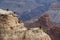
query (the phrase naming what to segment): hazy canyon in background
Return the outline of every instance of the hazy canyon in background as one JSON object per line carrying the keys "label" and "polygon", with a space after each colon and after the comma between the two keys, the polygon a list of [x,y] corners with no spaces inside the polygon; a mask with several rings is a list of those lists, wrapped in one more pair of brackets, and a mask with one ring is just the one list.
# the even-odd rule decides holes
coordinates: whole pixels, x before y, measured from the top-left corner
{"label": "hazy canyon in background", "polygon": [[8,9],[16,12],[23,21],[27,21],[32,19],[36,19],[40,17],[42,15],[46,13],[50,14],[51,18],[51,22],[52,21],[56,23],[60,24],[60,11],[59,13],[60,9],[60,5],[59,7],[60,4],[60,0],[0,0],[0,8],[3,9]]}

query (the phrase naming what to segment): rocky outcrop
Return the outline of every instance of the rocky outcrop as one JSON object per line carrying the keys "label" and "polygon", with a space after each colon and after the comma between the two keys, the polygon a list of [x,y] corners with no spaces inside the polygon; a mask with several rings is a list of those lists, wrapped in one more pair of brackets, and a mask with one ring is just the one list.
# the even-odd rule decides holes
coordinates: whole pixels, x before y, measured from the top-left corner
{"label": "rocky outcrop", "polygon": [[[17,35],[20,35],[20,31],[28,30],[24,27],[24,23],[19,23],[20,20],[18,19],[16,14],[13,13],[15,12],[9,11],[8,11],[0,9],[0,33],[1,37],[0,35],[0,40],[20,40],[18,38],[22,39],[23,35],[21,35],[21,37]],[[24,33],[23,32],[23,34],[24,34]]]}
{"label": "rocky outcrop", "polygon": [[29,28],[29,29],[24,26],[24,23],[20,22],[22,21],[18,19],[16,14],[13,13],[15,12],[9,11],[8,11],[0,9],[0,40],[51,40],[51,39],[48,34],[45,33],[45,32],[38,28]]}
{"label": "rocky outcrop", "polygon": [[56,24],[51,22],[50,19],[50,18],[49,14],[45,14],[38,19],[38,20],[33,23],[29,24],[33,27],[38,27],[42,29],[48,34],[50,35],[48,36],[50,36],[52,40],[60,40],[60,27],[56,25]]}
{"label": "rocky outcrop", "polygon": [[37,22],[39,22],[40,26],[44,28],[49,29],[53,27],[53,25],[51,23],[49,14],[45,14],[39,18]]}
{"label": "rocky outcrop", "polygon": [[51,39],[48,35],[38,28],[32,28],[26,32],[26,38],[24,39],[29,40],[51,40]]}
{"label": "rocky outcrop", "polygon": [[46,15],[41,16],[38,21],[40,24],[41,28],[45,29],[46,31],[44,32],[46,32],[51,36],[52,40],[60,40],[60,27],[56,25],[56,24],[51,22],[50,20],[50,16],[48,14],[44,14]]}
{"label": "rocky outcrop", "polygon": [[46,29],[51,29],[49,28],[53,27],[52,23],[51,23],[49,14],[45,14],[39,18],[37,19],[39,20],[37,20],[32,23],[33,22],[30,23],[28,22],[24,24],[30,24],[26,27],[30,26],[33,27],[40,27]]}
{"label": "rocky outcrop", "polygon": [[56,26],[52,27],[49,31],[48,29],[48,33],[52,39],[53,40],[60,40],[60,27],[55,25]]}

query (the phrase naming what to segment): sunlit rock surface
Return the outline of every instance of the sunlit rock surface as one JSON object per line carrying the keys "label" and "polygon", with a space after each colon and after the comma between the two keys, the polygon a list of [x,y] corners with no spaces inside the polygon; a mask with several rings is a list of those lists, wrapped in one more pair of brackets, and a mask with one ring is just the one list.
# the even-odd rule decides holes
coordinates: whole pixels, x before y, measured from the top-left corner
{"label": "sunlit rock surface", "polygon": [[25,39],[28,40],[51,40],[51,39],[48,35],[38,28],[32,28],[26,32],[26,36]]}
{"label": "sunlit rock surface", "polygon": [[25,27],[23,22],[20,21],[22,20],[19,20],[17,16],[14,12],[10,11],[8,11],[0,9],[0,40],[51,40],[51,39],[48,34],[44,33],[41,29],[37,28],[31,28],[29,29]]}

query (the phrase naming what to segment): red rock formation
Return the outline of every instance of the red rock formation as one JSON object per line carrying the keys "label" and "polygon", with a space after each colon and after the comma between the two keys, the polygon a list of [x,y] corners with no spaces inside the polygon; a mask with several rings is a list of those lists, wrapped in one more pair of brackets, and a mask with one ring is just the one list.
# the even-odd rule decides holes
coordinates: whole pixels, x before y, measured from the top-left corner
{"label": "red rock formation", "polygon": [[[39,25],[44,29],[46,29],[47,33],[51,36],[52,40],[60,40],[60,27],[57,26],[53,24],[52,23],[50,20],[50,16],[48,14],[44,14],[46,15],[41,16],[37,22],[41,24]],[[38,24],[37,23],[37,25],[38,25]]]}
{"label": "red rock formation", "polygon": [[49,30],[48,34],[51,36],[52,40],[60,40],[60,27],[56,26],[55,26]]}
{"label": "red rock formation", "polygon": [[60,40],[60,27],[54,24],[56,23],[52,23],[50,20],[50,18],[49,14],[45,14],[39,18],[36,22],[30,24],[31,27],[38,27],[43,28],[46,33],[49,34],[52,39],[53,40]]}
{"label": "red rock formation", "polygon": [[[55,25],[53,25],[55,24],[50,21],[50,16],[48,14],[44,14],[46,15],[41,16],[37,22],[38,22],[43,29],[45,29],[47,33],[51,36],[52,40],[60,40],[60,27]],[[36,25],[38,25],[37,23]]]}
{"label": "red rock formation", "polygon": [[40,25],[40,26],[44,28],[47,28],[48,29],[52,27],[52,25],[50,21],[50,17],[49,14],[46,14],[42,16],[38,19],[37,23],[38,21]]}

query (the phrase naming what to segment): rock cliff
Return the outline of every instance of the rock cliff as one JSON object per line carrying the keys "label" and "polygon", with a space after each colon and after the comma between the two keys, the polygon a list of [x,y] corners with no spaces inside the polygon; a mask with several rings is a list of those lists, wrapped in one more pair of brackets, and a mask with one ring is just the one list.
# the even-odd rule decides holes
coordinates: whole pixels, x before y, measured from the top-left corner
{"label": "rock cliff", "polygon": [[44,30],[44,33],[45,31],[48,35],[49,33],[49,37],[50,36],[52,40],[60,40],[60,26],[59,26],[54,23],[50,21],[50,15],[49,14],[45,14],[43,15],[39,18],[38,19],[38,20],[32,23],[28,23],[30,24],[26,27],[30,26],[33,27],[39,27],[39,28]]}
{"label": "rock cliff", "polygon": [[51,40],[50,36],[40,29],[38,28],[29,28],[29,29],[25,27],[23,22],[20,21],[22,20],[19,20],[17,16],[14,12],[10,11],[8,11],[0,9],[0,40]]}

